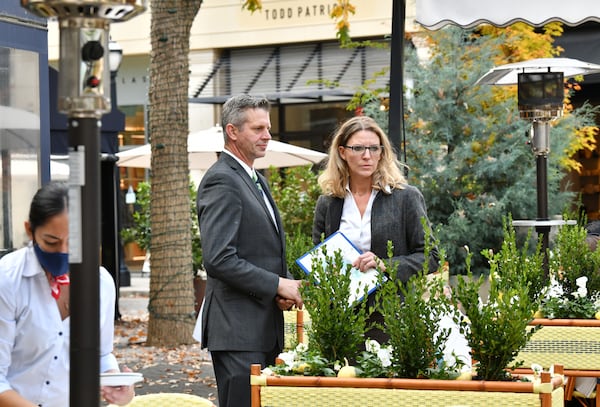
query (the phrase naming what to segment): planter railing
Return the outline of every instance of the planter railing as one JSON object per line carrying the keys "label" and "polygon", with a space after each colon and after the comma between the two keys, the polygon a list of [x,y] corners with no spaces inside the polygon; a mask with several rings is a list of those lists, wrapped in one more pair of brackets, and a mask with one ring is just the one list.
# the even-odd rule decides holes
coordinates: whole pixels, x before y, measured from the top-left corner
{"label": "planter railing", "polygon": [[307,405],[357,407],[366,405],[397,406],[424,405],[485,407],[489,406],[544,407],[563,407],[563,386],[562,367],[556,364],[554,378],[547,372],[542,373],[540,382],[468,381],[420,379],[354,378],[295,376],[261,376],[261,365],[251,365],[252,407],[279,407],[297,405]]}
{"label": "planter railing", "polygon": [[[565,389],[565,400],[571,400],[576,377],[593,377],[600,378],[600,320],[590,319],[534,319],[529,325],[542,325],[541,329],[535,332],[526,345],[519,353],[515,360],[524,360],[523,367],[529,367],[533,362],[545,368],[549,368],[551,364],[556,363],[563,365],[565,377],[573,380],[568,380]],[[596,404],[600,407],[600,385],[596,385]],[[524,373],[529,369],[516,369],[515,373]]]}
{"label": "planter railing", "polygon": [[310,316],[308,312],[309,311],[296,309],[297,310],[284,311],[284,349],[287,350],[293,349],[298,343],[307,343],[308,339],[306,334],[306,330],[310,325]]}

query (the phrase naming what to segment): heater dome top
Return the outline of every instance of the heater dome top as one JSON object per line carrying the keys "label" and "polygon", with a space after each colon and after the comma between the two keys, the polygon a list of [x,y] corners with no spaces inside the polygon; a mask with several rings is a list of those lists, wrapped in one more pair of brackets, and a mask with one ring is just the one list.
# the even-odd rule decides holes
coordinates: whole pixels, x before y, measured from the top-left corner
{"label": "heater dome top", "polygon": [[40,17],[49,18],[67,19],[72,18],[94,18],[110,20],[112,22],[125,21],[143,12],[147,7],[147,0],[21,0],[21,5]]}

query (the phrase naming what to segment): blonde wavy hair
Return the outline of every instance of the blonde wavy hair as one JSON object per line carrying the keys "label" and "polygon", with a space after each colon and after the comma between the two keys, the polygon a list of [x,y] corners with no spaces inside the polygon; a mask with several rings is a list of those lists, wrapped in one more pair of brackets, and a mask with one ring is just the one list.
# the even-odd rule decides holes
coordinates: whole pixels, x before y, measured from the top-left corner
{"label": "blonde wavy hair", "polygon": [[355,116],[341,124],[335,133],[330,147],[326,168],[318,178],[319,185],[323,193],[340,198],[345,197],[350,176],[348,165],[341,157],[339,151],[339,146],[345,146],[350,137],[360,130],[371,131],[377,135],[383,148],[378,165],[373,175],[373,189],[389,194],[392,188],[403,189],[407,182],[400,169],[402,165],[398,160],[388,137],[374,120],[367,116]]}

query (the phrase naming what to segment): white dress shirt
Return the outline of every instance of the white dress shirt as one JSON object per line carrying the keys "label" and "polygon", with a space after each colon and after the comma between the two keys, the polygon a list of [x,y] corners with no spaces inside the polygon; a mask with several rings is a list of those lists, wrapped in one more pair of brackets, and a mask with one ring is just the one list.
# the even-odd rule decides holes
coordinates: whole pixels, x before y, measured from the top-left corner
{"label": "white dress shirt", "polygon": [[[33,245],[28,246],[6,255],[0,261],[0,393],[12,389],[31,402],[42,407],[69,407],[69,371],[70,317],[62,320],[56,301],[52,296],[48,280],[33,250]],[[116,293],[113,279],[107,271],[100,267],[100,364],[101,372],[119,368],[116,359],[112,353],[113,347],[115,297]]]}
{"label": "white dress shirt", "polygon": [[347,192],[344,201],[341,217],[339,230],[362,252],[371,251],[371,212],[374,199],[377,194],[377,190],[372,190],[366,209],[362,217],[355,201],[349,188],[347,186]]}

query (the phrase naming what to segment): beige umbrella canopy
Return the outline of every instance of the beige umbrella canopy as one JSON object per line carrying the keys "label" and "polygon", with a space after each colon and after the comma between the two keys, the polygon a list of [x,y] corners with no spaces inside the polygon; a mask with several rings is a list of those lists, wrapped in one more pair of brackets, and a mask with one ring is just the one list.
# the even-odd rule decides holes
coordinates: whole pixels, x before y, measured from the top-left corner
{"label": "beige umbrella canopy", "polygon": [[[223,131],[219,125],[209,129],[188,134],[188,153],[190,170],[206,170],[217,160],[218,154],[223,151],[224,145]],[[264,169],[272,166],[277,167],[288,167],[313,164],[321,162],[327,155],[320,152],[282,142],[271,140],[268,145],[265,157],[255,160],[255,168]],[[117,153],[119,158],[117,162],[118,166],[127,167],[150,168],[151,162],[151,145],[147,144]]]}

